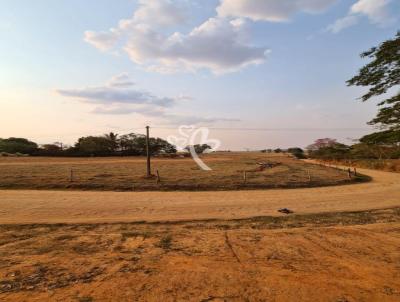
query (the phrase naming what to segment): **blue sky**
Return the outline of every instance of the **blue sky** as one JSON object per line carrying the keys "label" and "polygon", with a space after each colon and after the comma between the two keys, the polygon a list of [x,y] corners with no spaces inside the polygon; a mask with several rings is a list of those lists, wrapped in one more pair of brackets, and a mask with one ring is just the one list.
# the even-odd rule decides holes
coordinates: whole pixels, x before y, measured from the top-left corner
{"label": "blue sky", "polygon": [[[365,62],[358,54],[393,36],[399,28],[400,4],[397,0],[282,0],[206,0],[150,0],[144,1],[128,0],[108,1],[104,0],[34,1],[3,1],[0,13],[0,107],[0,137],[23,136],[44,143],[62,140],[72,144],[79,136],[114,131],[118,133],[139,132],[147,124],[155,127],[153,134],[163,137],[176,133],[175,128],[182,124],[192,124],[217,128],[271,128],[276,130],[254,131],[212,130],[210,135],[221,140],[224,149],[305,146],[320,137],[330,136],[347,143],[370,131],[366,123],[376,112],[375,102],[362,103],[356,99],[364,92],[362,88],[347,87],[345,83]],[[354,128],[346,132],[334,128]]]}

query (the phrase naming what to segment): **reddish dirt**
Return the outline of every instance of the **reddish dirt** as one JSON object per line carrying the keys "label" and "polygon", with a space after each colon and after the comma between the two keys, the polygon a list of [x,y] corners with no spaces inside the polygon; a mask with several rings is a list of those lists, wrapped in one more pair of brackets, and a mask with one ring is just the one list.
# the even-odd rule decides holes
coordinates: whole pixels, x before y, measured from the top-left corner
{"label": "reddish dirt", "polygon": [[400,208],[368,212],[304,215],[291,215],[279,218],[268,217],[236,221],[202,221],[181,223],[133,224],[2,226],[0,238],[0,301],[62,301],[66,302],[113,301],[325,301],[400,301]]}

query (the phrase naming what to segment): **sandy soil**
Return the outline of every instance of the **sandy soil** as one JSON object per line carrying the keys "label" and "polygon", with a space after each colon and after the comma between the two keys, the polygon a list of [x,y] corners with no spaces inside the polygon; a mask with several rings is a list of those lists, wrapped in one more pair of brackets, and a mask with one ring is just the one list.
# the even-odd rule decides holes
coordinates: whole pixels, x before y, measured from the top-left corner
{"label": "sandy soil", "polygon": [[319,188],[262,190],[248,191],[202,192],[93,192],[59,191],[0,190],[0,224],[25,223],[64,223],[103,222],[185,220],[218,218],[227,219],[260,216],[279,216],[278,209],[285,207],[289,208],[297,213],[308,213],[362,210],[400,206],[400,174],[379,171],[360,169],[360,172],[373,177],[373,181],[368,183]]}

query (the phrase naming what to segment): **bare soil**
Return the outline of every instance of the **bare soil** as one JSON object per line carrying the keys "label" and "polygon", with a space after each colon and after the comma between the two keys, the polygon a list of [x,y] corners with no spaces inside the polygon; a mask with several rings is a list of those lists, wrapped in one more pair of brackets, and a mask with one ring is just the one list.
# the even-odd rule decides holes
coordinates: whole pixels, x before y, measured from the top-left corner
{"label": "bare soil", "polygon": [[[124,301],[338,301],[400,301],[400,174],[360,169],[361,173],[371,176],[371,182],[339,186],[312,188],[238,191],[196,192],[91,192],[56,190],[0,190],[0,301],[61,301],[65,302]],[[0,169],[14,171],[18,165],[29,171],[29,166],[38,166],[28,157],[17,163],[3,161]],[[339,170],[288,159],[286,165],[294,169],[292,161],[301,167],[320,169],[321,173],[345,173]],[[117,164],[122,169],[124,159],[91,159],[84,166]],[[43,168],[53,166],[48,159],[38,159]],[[286,215],[277,211],[285,206],[295,213]],[[70,164],[54,158],[54,165],[63,167]],[[224,162],[220,157],[212,163]]]}
{"label": "bare soil", "polygon": [[239,220],[220,220],[167,223],[81,224],[69,225],[0,225],[0,301],[122,301],[337,301],[400,301],[400,208],[381,210],[324,214],[292,215],[281,217],[263,217]]}

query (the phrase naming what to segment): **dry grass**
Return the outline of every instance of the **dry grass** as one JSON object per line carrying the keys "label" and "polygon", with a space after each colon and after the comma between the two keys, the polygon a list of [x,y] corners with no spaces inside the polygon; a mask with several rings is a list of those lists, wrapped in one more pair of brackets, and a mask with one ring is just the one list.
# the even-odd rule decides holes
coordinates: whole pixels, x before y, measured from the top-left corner
{"label": "dry grass", "polygon": [[216,220],[173,223],[152,223],[49,225],[0,225],[0,301],[221,301],[399,301],[400,297],[400,252],[400,208],[389,209],[360,212],[295,215],[234,220]]}
{"label": "dry grass", "polygon": [[[308,164],[284,155],[265,154],[252,152],[243,153],[217,153],[203,156],[204,161],[214,169],[210,172],[202,171],[190,158],[180,159],[153,159],[153,170],[159,170],[161,177],[161,183],[157,184],[155,179],[145,179],[145,159],[136,157],[124,158],[11,158],[4,157],[0,159],[0,188],[15,189],[64,189],[137,191],[152,190],[223,190],[259,188],[287,188],[321,186],[347,183],[350,182],[346,172],[324,167]],[[257,163],[266,161],[283,163],[279,166],[260,172],[248,172],[247,184],[243,184],[243,170],[250,171],[258,167]],[[73,182],[70,182],[70,169],[73,169]]]}
{"label": "dry grass", "polygon": [[373,159],[370,159],[366,160],[349,160],[337,161],[334,163],[339,164],[343,164],[356,167],[363,168],[372,169],[391,172],[400,172],[400,159],[379,160]]}

